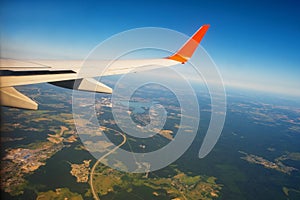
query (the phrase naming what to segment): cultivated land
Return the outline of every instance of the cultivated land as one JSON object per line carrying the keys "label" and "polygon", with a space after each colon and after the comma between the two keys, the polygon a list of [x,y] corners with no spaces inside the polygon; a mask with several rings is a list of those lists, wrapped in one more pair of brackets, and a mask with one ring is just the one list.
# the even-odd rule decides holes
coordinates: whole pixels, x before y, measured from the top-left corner
{"label": "cultivated land", "polygon": [[217,198],[219,196],[222,186],[216,183],[216,177],[196,176],[191,176],[186,174],[182,172],[177,169],[173,169],[176,175],[172,177],[157,177],[154,172],[149,174],[148,178],[142,174],[126,173],[115,170],[100,164],[95,173],[94,178],[94,187],[100,197],[125,190],[128,195],[139,196],[143,197],[144,194],[139,192],[138,188],[143,188],[143,191],[147,191],[148,195],[152,196],[152,198],[159,197],[168,197],[174,199],[182,200],[191,199],[203,199],[205,200]]}

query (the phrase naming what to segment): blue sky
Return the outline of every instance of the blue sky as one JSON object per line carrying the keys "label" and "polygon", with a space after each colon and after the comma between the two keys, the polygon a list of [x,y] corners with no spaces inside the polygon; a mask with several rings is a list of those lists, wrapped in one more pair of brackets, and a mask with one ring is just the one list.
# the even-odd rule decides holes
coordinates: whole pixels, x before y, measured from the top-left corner
{"label": "blue sky", "polygon": [[201,43],[217,64],[226,82],[238,85],[250,85],[255,88],[260,87],[274,91],[300,94],[300,15],[299,11],[300,3],[295,1],[173,1],[102,1],[25,1],[4,0],[0,2],[1,56],[28,58],[54,58],[61,59],[84,58],[91,49],[100,42],[119,32],[138,27],[162,27],[172,29],[191,36],[202,24],[211,24],[211,28]]}

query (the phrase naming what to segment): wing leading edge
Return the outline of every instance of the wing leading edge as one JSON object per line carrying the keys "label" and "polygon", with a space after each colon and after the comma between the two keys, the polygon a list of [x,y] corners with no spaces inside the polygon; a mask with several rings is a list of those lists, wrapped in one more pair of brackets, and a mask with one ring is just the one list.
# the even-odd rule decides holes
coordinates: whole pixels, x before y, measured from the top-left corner
{"label": "wing leading edge", "polygon": [[118,60],[113,62],[108,70],[106,70],[104,74],[98,72],[97,67],[105,65],[106,67],[107,61],[94,61],[89,64],[89,69],[83,71],[85,72],[80,74],[80,66],[82,65],[82,61],[48,61],[44,60],[34,61],[24,61],[5,59],[0,59],[0,101],[2,106],[5,106],[35,110],[39,108],[37,103],[15,89],[14,86],[24,85],[48,82],[61,87],[69,88],[86,91],[90,91],[102,93],[112,93],[112,89],[102,83],[97,81],[92,77],[122,74],[130,72],[135,69],[141,69],[146,66],[152,66],[167,67],[187,62],[192,56],[208,29],[210,25],[204,25],[197,30],[197,31],[176,53],[166,58],[152,59],[128,60]]}

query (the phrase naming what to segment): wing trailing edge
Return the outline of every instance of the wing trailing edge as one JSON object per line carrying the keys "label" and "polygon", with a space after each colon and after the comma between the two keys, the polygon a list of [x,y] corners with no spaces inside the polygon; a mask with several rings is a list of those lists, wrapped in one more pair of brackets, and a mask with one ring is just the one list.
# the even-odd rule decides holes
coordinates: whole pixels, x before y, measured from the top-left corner
{"label": "wing trailing edge", "polygon": [[[2,106],[5,106],[26,109],[33,110],[37,110],[38,108],[38,103],[34,101],[17,90],[13,87],[2,87],[4,88],[0,88],[0,101]],[[92,92],[103,93],[111,94],[113,91],[111,88],[100,82],[99,82],[92,78],[83,78],[85,79],[73,80],[64,81],[52,82],[51,84],[62,87],[72,89],[84,91],[88,91]]]}

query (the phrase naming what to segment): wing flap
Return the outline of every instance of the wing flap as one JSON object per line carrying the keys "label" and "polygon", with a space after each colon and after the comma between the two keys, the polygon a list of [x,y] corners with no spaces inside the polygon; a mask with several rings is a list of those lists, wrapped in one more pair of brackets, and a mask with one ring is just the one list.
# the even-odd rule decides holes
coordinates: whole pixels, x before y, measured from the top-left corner
{"label": "wing flap", "polygon": [[105,93],[110,94],[113,92],[112,88],[111,88],[104,84],[95,80],[94,78],[82,78],[84,79],[70,80],[65,81],[49,82],[49,83],[57,86],[65,88],[78,90],[85,91],[95,92],[100,93]]}
{"label": "wing flap", "polygon": [[77,87],[76,89],[84,91],[88,91],[102,93],[106,93],[110,94],[112,93],[112,89],[104,84],[99,82],[92,78],[83,78],[80,83]]}

